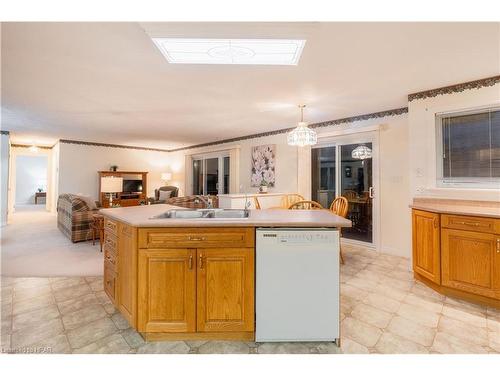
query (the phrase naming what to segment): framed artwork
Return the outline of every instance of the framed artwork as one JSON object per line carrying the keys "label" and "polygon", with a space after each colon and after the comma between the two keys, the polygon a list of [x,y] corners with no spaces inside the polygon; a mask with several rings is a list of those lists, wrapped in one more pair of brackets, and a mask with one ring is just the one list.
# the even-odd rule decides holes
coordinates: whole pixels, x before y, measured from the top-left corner
{"label": "framed artwork", "polygon": [[251,165],[252,169],[251,182],[251,187],[258,187],[263,186],[274,187],[275,183],[275,171],[276,145],[264,145],[260,146],[256,146],[252,147],[252,161]]}

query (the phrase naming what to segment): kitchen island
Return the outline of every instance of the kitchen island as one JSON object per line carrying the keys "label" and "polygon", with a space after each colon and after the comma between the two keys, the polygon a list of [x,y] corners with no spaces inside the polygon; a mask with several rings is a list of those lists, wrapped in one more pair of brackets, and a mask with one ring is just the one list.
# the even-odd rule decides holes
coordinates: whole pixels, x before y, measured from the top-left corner
{"label": "kitchen island", "polygon": [[[104,289],[117,308],[133,327],[147,340],[255,340],[255,238],[256,228],[338,228],[351,226],[350,221],[335,215],[327,210],[250,210],[247,217],[235,218],[159,218],[166,212],[180,208],[167,205],[144,206],[104,209],[100,211],[105,216],[104,259]],[[338,237],[332,248],[339,251]]]}

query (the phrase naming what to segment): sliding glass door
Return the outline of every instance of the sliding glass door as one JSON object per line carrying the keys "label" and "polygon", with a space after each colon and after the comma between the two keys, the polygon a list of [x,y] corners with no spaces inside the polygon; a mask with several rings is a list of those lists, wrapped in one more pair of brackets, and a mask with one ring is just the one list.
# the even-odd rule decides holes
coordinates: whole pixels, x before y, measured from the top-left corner
{"label": "sliding glass door", "polygon": [[218,195],[219,175],[219,158],[210,158],[205,160],[205,182],[206,180],[204,195]]}
{"label": "sliding glass door", "polygon": [[226,194],[229,192],[230,164],[230,158],[226,155],[221,155],[214,157],[209,157],[199,156],[193,159],[192,172],[193,170],[193,195],[211,195]]}
{"label": "sliding glass door", "polygon": [[320,203],[323,207],[328,208],[336,197],[342,196],[346,198],[349,204],[348,219],[352,221],[352,228],[344,228],[342,232],[343,238],[370,244],[376,244],[375,237],[375,228],[379,226],[376,220],[375,210],[379,207],[374,205],[374,188],[376,182],[374,163],[378,163],[377,154],[374,150],[376,143],[376,134],[362,134],[324,139],[318,146],[312,149],[312,174],[312,190],[311,195],[312,199]]}
{"label": "sliding glass door", "polygon": [[336,146],[331,147],[315,148],[312,149],[312,200],[319,202],[324,207],[329,207],[335,198],[336,196]]}
{"label": "sliding glass door", "polygon": [[372,194],[373,188],[372,161],[372,142],[340,145],[340,195],[344,197],[348,200],[349,206],[348,217],[352,223],[352,227],[343,229],[343,237],[370,243],[373,243],[373,207],[372,202],[373,198]]}

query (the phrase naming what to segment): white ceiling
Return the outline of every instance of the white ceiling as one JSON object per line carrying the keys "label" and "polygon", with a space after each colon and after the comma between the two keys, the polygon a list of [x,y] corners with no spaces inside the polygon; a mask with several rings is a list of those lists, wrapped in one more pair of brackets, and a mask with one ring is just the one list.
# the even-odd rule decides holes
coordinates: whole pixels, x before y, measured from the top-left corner
{"label": "white ceiling", "polygon": [[[53,142],[58,138],[153,147],[170,148],[218,140],[294,126],[300,116],[296,104],[307,103],[305,118],[312,123],[406,106],[409,93],[496,75],[500,69],[500,23],[147,23],[2,23],[2,40],[2,130],[11,130],[13,142]],[[153,44],[150,37],[229,38],[264,38],[307,39],[299,66],[197,65],[169,64]]]}

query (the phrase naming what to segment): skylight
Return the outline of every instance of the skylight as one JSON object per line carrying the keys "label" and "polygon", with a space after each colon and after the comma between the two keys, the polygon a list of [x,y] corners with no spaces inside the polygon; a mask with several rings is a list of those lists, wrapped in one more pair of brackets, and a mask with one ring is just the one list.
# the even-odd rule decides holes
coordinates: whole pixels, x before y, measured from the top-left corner
{"label": "skylight", "polygon": [[181,64],[231,64],[254,65],[297,65],[299,61],[303,48],[305,44],[305,40],[269,39],[196,39],[174,38],[152,38],[155,44],[170,63]]}

